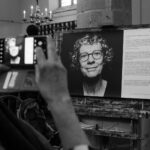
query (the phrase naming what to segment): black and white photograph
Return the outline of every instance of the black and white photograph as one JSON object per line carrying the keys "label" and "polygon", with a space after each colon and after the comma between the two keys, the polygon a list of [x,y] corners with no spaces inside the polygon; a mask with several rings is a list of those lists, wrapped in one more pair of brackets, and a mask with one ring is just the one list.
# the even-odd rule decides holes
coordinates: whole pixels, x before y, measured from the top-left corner
{"label": "black and white photograph", "polygon": [[[5,41],[5,51],[4,58],[6,63],[9,64],[13,64],[11,65],[16,64],[14,65],[19,64],[23,64],[24,62],[24,50],[23,52],[24,46],[24,38],[22,37],[14,37],[12,38],[6,38]],[[6,61],[7,59],[7,63]]]}
{"label": "black and white photograph", "polygon": [[123,31],[119,30],[104,30],[100,31],[92,31],[94,32],[87,31],[71,33],[65,33],[63,36],[63,40],[61,48],[61,59],[68,72],[68,84],[71,95],[92,96],[101,97],[121,97],[121,87],[122,65],[122,61],[123,39]]}

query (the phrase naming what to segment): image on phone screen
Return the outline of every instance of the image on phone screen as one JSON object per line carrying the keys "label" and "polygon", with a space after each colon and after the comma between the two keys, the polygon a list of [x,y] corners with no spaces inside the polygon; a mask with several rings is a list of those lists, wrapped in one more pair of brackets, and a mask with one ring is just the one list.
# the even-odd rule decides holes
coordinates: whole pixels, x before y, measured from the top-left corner
{"label": "image on phone screen", "polygon": [[24,62],[24,38],[22,37],[19,37],[15,38],[5,38],[5,47],[4,58],[4,62],[9,65],[9,64],[13,64],[11,65],[16,64],[14,65],[19,64],[23,64]]}

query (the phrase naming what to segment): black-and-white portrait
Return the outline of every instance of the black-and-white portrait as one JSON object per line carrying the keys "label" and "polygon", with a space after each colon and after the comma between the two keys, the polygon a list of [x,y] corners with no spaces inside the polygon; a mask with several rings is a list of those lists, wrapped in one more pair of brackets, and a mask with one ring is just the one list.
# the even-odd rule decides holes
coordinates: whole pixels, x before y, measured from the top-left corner
{"label": "black-and-white portrait", "polygon": [[121,86],[122,66],[122,62],[123,40],[123,32],[118,30],[105,30],[101,31],[87,32],[88,31],[69,33],[65,33],[63,36],[63,40],[61,50],[61,57],[62,61],[68,72],[68,85],[71,95],[85,96],[108,97],[121,97]]}
{"label": "black-and-white portrait", "polygon": [[23,62],[23,54],[24,56],[23,52],[24,54],[23,49],[23,38],[6,38],[5,41],[5,59],[7,63],[12,64],[22,64]]}

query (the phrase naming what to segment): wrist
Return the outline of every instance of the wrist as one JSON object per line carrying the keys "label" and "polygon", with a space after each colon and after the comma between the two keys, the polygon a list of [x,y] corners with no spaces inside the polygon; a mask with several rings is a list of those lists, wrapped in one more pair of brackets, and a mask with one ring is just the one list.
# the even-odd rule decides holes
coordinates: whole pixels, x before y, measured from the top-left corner
{"label": "wrist", "polygon": [[71,97],[68,95],[62,95],[64,96],[59,97],[61,96],[57,96],[54,98],[55,97],[51,98],[53,97],[48,97],[47,101],[48,105],[48,109],[54,111],[62,111],[67,110],[65,109],[69,107],[69,109],[72,105]]}
{"label": "wrist", "polygon": [[[77,145],[81,145],[84,144],[88,145],[89,143],[84,133],[81,128],[79,123],[78,118],[75,113],[70,96],[69,97],[65,97],[61,98],[61,99],[60,103],[49,103],[48,108],[51,112],[55,121],[55,123],[59,131],[62,142],[64,149],[69,149]],[[69,142],[68,140],[69,138]]]}

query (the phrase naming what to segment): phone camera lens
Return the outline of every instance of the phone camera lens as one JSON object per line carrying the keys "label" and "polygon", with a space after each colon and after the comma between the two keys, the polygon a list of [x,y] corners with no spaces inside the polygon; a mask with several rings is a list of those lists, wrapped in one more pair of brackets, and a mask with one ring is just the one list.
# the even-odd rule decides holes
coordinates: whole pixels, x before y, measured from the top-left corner
{"label": "phone camera lens", "polygon": [[42,46],[43,42],[41,41],[39,41],[38,44],[38,46]]}

